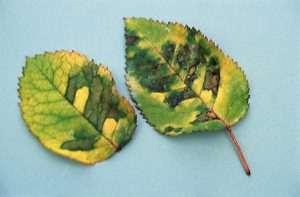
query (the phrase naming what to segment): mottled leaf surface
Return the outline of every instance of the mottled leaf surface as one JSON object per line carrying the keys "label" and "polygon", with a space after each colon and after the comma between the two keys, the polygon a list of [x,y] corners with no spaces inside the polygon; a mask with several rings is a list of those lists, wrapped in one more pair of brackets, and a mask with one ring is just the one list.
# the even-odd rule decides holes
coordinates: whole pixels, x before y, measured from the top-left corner
{"label": "mottled leaf surface", "polygon": [[126,73],[127,83],[133,99],[144,116],[150,124],[154,126],[156,130],[167,135],[178,135],[195,131],[206,131],[218,130],[237,123],[246,113],[249,106],[248,104],[249,92],[248,83],[243,72],[238,66],[230,57],[225,55],[212,41],[207,39],[201,32],[193,28],[176,23],[170,23],[166,24],[151,20],[147,20],[143,18],[126,18],[125,23],[126,55]]}
{"label": "mottled leaf surface", "polygon": [[122,148],[131,138],[134,132],[136,125],[136,116],[134,110],[130,105],[128,101],[117,92],[112,76],[108,69],[101,65],[96,65],[93,60],[88,62],[86,57],[75,52],[57,51],[54,53],[46,52],[43,54],[32,57],[27,57],[26,61],[26,65],[23,69],[23,75],[19,81],[19,95],[21,100],[20,105],[23,117],[30,130],[46,148],[56,153],[86,164],[92,164],[106,159]]}

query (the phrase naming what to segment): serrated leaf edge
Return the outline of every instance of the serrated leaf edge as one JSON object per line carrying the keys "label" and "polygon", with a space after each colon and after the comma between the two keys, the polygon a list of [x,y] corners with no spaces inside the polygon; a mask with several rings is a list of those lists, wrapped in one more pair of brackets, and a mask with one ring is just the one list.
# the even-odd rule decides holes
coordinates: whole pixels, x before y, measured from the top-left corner
{"label": "serrated leaf edge", "polygon": [[[87,165],[93,165],[97,163],[102,162],[110,158],[117,152],[119,152],[121,149],[117,147],[117,148],[112,145],[111,143],[112,143],[107,137],[102,134],[99,134],[106,140],[115,148],[115,153],[111,154],[111,155],[104,160],[98,161],[100,160],[96,160],[93,162],[87,162],[74,158],[69,157],[49,147],[45,146],[45,144],[40,140],[39,136],[34,134],[30,125],[26,122],[24,118],[24,114],[23,110],[21,106],[21,102],[24,100],[20,97],[20,79],[24,77],[25,77],[24,70],[26,66],[26,65],[22,67],[22,76],[18,78],[18,90],[17,88],[18,96],[19,100],[20,98],[20,102],[18,102],[18,105],[21,110],[20,110],[23,121],[32,135],[38,140],[41,145],[51,152],[61,156],[68,159]],[[122,149],[130,140],[131,142],[132,137],[135,133],[137,125],[137,116],[135,111],[133,107],[130,103],[127,98],[122,95],[116,90],[117,91],[121,98],[124,99],[126,105],[130,108],[131,108],[134,114],[135,128],[134,126],[133,131],[127,142],[123,144]],[[74,49],[70,52],[67,51],[62,49],[61,51],[57,50],[56,49],[54,53],[47,51],[45,51],[44,54],[38,54],[34,55],[34,59],[38,55],[43,55],[47,53],[49,53],[53,54],[62,51],[60,52],[72,53],[72,52],[76,53],[81,56],[84,56],[88,61],[88,59],[84,54],[82,55],[77,52]],[[106,67],[101,63],[100,64],[99,62],[98,67],[102,66],[105,70],[108,70],[111,75],[113,75],[112,74],[108,68]],[[113,85],[116,89],[116,85],[114,80],[112,76],[112,78]],[[86,119],[75,107],[74,109],[80,113],[82,117]],[[94,59],[89,60],[93,62],[94,62]],[[25,56],[28,57],[30,56]],[[59,91],[58,92],[61,94]]]}
{"label": "serrated leaf edge", "polygon": [[[248,94],[247,101],[247,107],[244,113],[241,114],[241,115],[234,124],[228,126],[232,126],[236,124],[245,117],[246,114],[250,106],[249,100],[250,96],[250,93],[249,82],[246,77],[244,70],[242,70],[237,61],[236,61],[228,55],[226,55],[223,51],[219,46],[219,45],[215,44],[213,40],[210,39],[205,35],[200,31],[202,30],[197,29],[193,26],[189,27],[188,25],[184,25],[180,23],[176,22],[174,23],[170,22],[166,23],[162,21],[152,19],[152,18],[146,19],[148,18],[140,17],[123,17],[124,23],[124,29],[125,33],[124,36],[125,38],[126,30],[126,20],[130,18],[131,19],[143,19],[152,22],[160,23],[160,24],[168,26],[171,25],[178,25],[184,28],[193,28],[197,30],[207,41],[212,43],[214,47],[216,47],[224,56],[232,61],[237,67],[241,72],[247,83],[247,90]],[[127,46],[125,43],[125,58],[126,62],[125,73],[126,86],[127,86],[129,93],[130,96],[139,112],[144,120],[150,125],[154,128],[154,130],[163,135],[172,136],[178,136],[182,134],[189,134],[193,132],[198,132],[198,130],[196,131],[185,132],[181,132],[175,135],[161,132],[157,129],[156,128],[154,124],[150,123],[148,119],[145,115],[142,110],[138,105],[138,103],[134,98],[132,94],[133,93],[131,88],[128,82],[129,82],[127,68]],[[213,130],[209,130],[209,132],[212,131],[220,131],[217,129],[211,129]],[[225,122],[221,119],[220,119],[223,123],[226,126]],[[208,131],[208,130],[203,129],[205,130],[201,130],[201,132],[204,131]]]}

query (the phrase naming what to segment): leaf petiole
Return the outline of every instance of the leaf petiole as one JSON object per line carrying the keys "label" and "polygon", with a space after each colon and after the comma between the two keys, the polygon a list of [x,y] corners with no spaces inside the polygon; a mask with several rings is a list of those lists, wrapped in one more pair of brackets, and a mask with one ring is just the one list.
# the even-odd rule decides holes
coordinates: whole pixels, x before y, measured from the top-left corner
{"label": "leaf petiole", "polygon": [[239,145],[238,142],[235,137],[232,130],[230,125],[227,125],[226,128],[226,130],[230,138],[235,146],[236,149],[239,157],[243,166],[243,167],[245,171],[248,176],[252,176],[251,175],[250,169],[244,156],[242,150]]}

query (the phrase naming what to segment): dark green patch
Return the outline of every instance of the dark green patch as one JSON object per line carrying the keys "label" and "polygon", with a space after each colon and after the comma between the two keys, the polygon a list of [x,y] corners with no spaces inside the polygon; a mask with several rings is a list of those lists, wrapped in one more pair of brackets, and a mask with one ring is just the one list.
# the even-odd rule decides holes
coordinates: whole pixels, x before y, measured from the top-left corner
{"label": "dark green patch", "polygon": [[171,42],[172,41],[168,41],[164,43],[161,48],[162,54],[162,55],[166,61],[166,62],[170,64],[172,61],[174,53],[176,47],[175,43]]}
{"label": "dark green patch", "polygon": [[187,28],[188,32],[187,37],[187,43],[183,46],[179,46],[177,51],[176,58],[177,62],[179,66],[180,67],[176,68],[176,72],[179,73],[183,72],[187,74],[186,78],[185,79],[185,84],[190,88],[193,83],[193,81],[197,78],[199,73],[197,72],[189,72],[192,70],[196,71],[199,67],[204,66],[208,63],[207,60],[208,59],[211,52],[210,48],[207,42],[203,38],[198,42],[196,41],[196,37],[199,32],[194,28]]}
{"label": "dark green patch", "polygon": [[191,87],[193,82],[197,77],[197,72],[196,72],[198,67],[194,65],[195,66],[191,66],[188,71],[187,74],[187,76],[185,80],[185,84],[189,87]]}
{"label": "dark green patch", "polygon": [[174,131],[176,133],[178,133],[182,131],[182,128],[175,128],[171,126],[169,126],[165,128],[163,132],[164,133],[168,133]]}
{"label": "dark green patch", "polygon": [[76,151],[80,150],[81,151],[85,151],[92,150],[94,147],[95,140],[90,138],[86,138],[88,139],[72,140],[64,142],[61,146],[61,149],[67,149],[72,151]]}
{"label": "dark green patch", "polygon": [[100,77],[96,76],[92,81],[90,86],[89,89],[89,96],[85,106],[84,113],[84,114],[92,124],[96,127],[97,127],[97,123],[100,110],[101,112],[101,107],[99,104],[102,96],[103,86]]}
{"label": "dark green patch", "polygon": [[93,80],[97,73],[98,66],[93,64],[93,65],[84,66],[82,69],[83,73],[85,78],[89,85],[90,83],[91,85],[92,80]]}
{"label": "dark green patch", "polygon": [[137,44],[137,43],[139,39],[139,38],[135,33],[134,31],[131,31],[126,28],[125,38],[126,40],[126,45],[128,45],[128,46]]}
{"label": "dark green patch", "polygon": [[171,132],[174,128],[170,126],[169,126],[165,128],[163,132],[166,133]]}
{"label": "dark green patch", "polygon": [[198,31],[193,27],[191,28],[187,28],[188,33],[187,38],[188,42],[191,43],[195,41],[195,36],[197,35]]}
{"label": "dark green patch", "polygon": [[75,96],[76,90],[77,76],[73,76],[75,77],[70,77],[68,81],[68,84],[67,89],[65,95],[66,99],[71,103],[73,103]]}
{"label": "dark green patch", "polygon": [[186,46],[181,46],[179,47],[179,51],[177,55],[177,61],[180,67],[187,67],[187,64],[189,60],[190,49],[189,49],[188,45],[184,45]]}
{"label": "dark green patch", "polygon": [[68,85],[66,91],[65,96],[70,103],[73,103],[75,98],[76,92],[79,89],[85,86],[90,86],[94,77],[98,74],[97,73],[98,66],[93,64],[89,64],[89,65],[84,66],[81,71],[74,76],[70,77],[68,81]]}
{"label": "dark green patch", "polygon": [[203,38],[201,40],[200,38],[199,45],[199,52],[200,56],[204,57],[205,56],[209,56],[211,53],[211,48],[208,44],[206,40]]}
{"label": "dark green patch", "polygon": [[194,120],[191,122],[189,123],[194,124],[198,124],[204,122],[208,120],[206,116],[206,115],[209,110],[205,105],[200,105],[197,107],[197,111],[199,111],[199,114],[197,114],[195,120]]}
{"label": "dark green patch", "polygon": [[178,133],[182,131],[183,128],[176,128],[175,127],[174,132]]}
{"label": "dark green patch", "polygon": [[217,56],[212,56],[209,61],[209,65],[215,66],[219,64],[219,60]]}
{"label": "dark green patch", "polygon": [[147,86],[147,87],[155,92],[165,92],[166,88],[169,83],[171,83],[172,79],[171,76],[166,76],[161,78],[160,78],[149,81],[148,85]]}
{"label": "dark green patch", "polygon": [[176,76],[172,75],[169,74],[169,67],[166,63],[164,64],[160,64],[160,59],[154,57],[150,55],[149,54],[147,50],[140,50],[127,60],[127,69],[129,69],[140,81],[141,85],[154,92],[164,92],[169,90],[176,78]]}
{"label": "dark green patch", "polygon": [[131,130],[135,128],[135,125],[131,125],[127,127],[122,126],[119,128],[118,128],[117,132],[114,132],[113,135],[117,145],[119,146],[117,147],[122,147],[129,141],[132,136]]}
{"label": "dark green patch", "polygon": [[189,51],[188,55],[189,56],[185,58],[185,64],[187,65],[181,65],[188,70],[191,68],[189,67],[197,66],[200,64],[204,64],[208,61],[206,61],[206,57],[210,55],[210,49],[205,40],[203,39],[199,40],[201,41],[199,42],[196,41],[196,36],[198,33],[196,29],[194,28],[188,28],[187,43],[185,46],[186,49],[185,50]]}
{"label": "dark green patch", "polygon": [[[106,118],[112,118],[117,121],[121,118],[126,116],[125,112],[120,111],[118,108],[120,101],[119,97],[112,94],[113,81],[105,76],[100,77],[97,73],[98,69],[97,65],[92,63],[82,68],[82,70],[74,76],[69,79],[68,85],[65,96],[71,104],[74,102],[74,98],[77,90],[85,86],[89,88],[89,94],[84,110],[83,114],[94,127],[101,133],[104,122]],[[75,146],[78,140],[72,141],[68,146]],[[87,144],[90,140],[84,139],[80,139],[83,143]]]}
{"label": "dark green patch", "polygon": [[117,106],[112,107],[112,98],[116,95],[112,95],[112,85],[113,85],[112,81],[108,81],[107,79],[103,78],[102,79],[101,78],[102,82],[104,88],[103,88],[101,100],[99,100],[98,106],[100,107],[101,105],[101,111],[98,112],[98,119],[96,128],[99,130],[102,130],[103,124],[109,113],[109,112],[112,108],[116,110]]}
{"label": "dark green patch", "polygon": [[126,114],[124,112],[120,111],[118,111],[116,107],[112,107],[107,116],[107,118],[113,118],[117,121],[122,118],[126,117]]}
{"label": "dark green patch", "polygon": [[82,128],[76,131],[73,137],[76,139],[72,140],[66,141],[61,145],[61,149],[67,149],[73,151],[85,151],[92,150],[96,141],[96,137],[95,135],[91,135]]}
{"label": "dark green patch", "polygon": [[203,123],[202,122],[206,121],[206,117],[205,114],[201,113],[196,115],[196,119],[193,121],[189,123],[196,125],[195,124]]}
{"label": "dark green patch", "polygon": [[180,91],[175,91],[171,92],[171,94],[163,101],[168,104],[172,107],[176,107],[179,103],[185,100],[195,97],[195,93],[193,92],[189,89],[185,89]]}
{"label": "dark green patch", "polygon": [[77,90],[85,86],[89,86],[89,82],[90,83],[87,79],[83,71],[82,71],[77,75],[76,86],[76,90]]}
{"label": "dark green patch", "polygon": [[216,94],[217,96],[219,86],[220,78],[220,70],[219,61],[218,57],[214,56],[212,56],[209,61],[209,63],[206,68],[205,81],[204,79],[203,89],[206,90],[211,90],[215,96]]}

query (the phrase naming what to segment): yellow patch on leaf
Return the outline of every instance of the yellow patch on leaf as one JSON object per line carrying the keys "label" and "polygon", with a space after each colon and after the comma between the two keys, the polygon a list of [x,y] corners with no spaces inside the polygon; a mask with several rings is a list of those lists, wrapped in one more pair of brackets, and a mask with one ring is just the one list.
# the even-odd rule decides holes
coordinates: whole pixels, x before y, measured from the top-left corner
{"label": "yellow patch on leaf", "polygon": [[89,88],[85,86],[81,88],[76,91],[75,98],[73,105],[74,105],[76,109],[82,113],[84,112],[85,105],[87,101],[89,94]]}
{"label": "yellow patch on leaf", "polygon": [[201,67],[199,71],[200,73],[199,77],[195,79],[193,83],[191,89],[192,87],[192,90],[197,94],[195,95],[200,95],[203,85],[205,77],[206,68],[205,67]]}
{"label": "yellow patch on leaf", "polygon": [[111,118],[107,118],[104,123],[103,126],[102,130],[102,134],[105,136],[109,136],[112,137],[112,135],[116,128],[117,124],[118,123],[114,120],[116,119]]}
{"label": "yellow patch on leaf", "polygon": [[214,103],[213,100],[214,99],[213,92],[210,90],[202,90],[200,95],[201,99],[205,102],[203,103],[207,103],[205,104],[210,108],[212,107]]}

